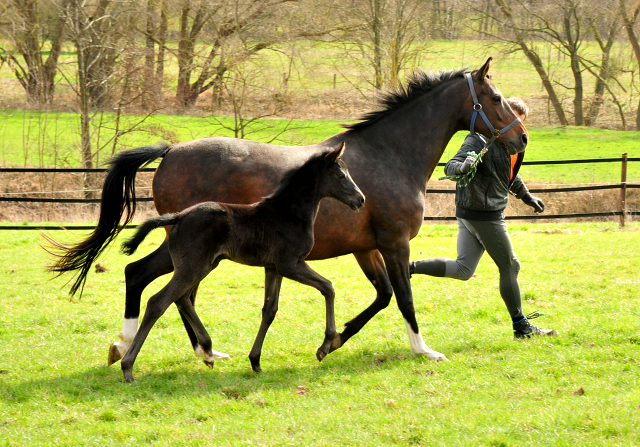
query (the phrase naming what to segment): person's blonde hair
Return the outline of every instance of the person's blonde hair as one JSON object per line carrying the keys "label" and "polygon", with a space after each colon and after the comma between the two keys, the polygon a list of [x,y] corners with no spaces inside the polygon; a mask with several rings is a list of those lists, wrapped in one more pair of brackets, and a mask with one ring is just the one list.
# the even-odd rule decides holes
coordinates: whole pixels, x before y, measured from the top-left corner
{"label": "person's blonde hair", "polygon": [[520,97],[511,97],[507,99],[507,103],[509,104],[513,111],[517,113],[518,115],[522,115],[526,119],[529,113],[529,107],[525,103]]}

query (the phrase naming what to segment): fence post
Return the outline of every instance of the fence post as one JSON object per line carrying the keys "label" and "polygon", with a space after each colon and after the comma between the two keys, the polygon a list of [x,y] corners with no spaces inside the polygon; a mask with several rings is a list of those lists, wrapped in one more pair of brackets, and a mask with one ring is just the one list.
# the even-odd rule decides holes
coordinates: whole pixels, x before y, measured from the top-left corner
{"label": "fence post", "polygon": [[623,228],[625,224],[626,214],[626,188],[627,166],[627,162],[628,154],[623,152],[622,156],[621,177],[621,186],[620,207],[621,211],[620,220],[620,228]]}

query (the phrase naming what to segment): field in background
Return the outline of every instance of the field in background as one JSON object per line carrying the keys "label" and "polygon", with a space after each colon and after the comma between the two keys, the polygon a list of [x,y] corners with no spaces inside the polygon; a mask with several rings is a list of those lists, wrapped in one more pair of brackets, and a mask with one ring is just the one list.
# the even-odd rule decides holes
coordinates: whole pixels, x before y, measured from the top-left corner
{"label": "field in background", "polygon": [[[77,142],[78,116],[70,113],[0,110],[0,164],[4,167],[81,167]],[[526,160],[557,160],[620,157],[625,151],[632,157],[640,157],[640,132],[571,127],[563,128],[530,126],[530,140]],[[231,132],[221,127],[210,118],[190,116],[158,115],[148,119],[138,131],[122,137],[121,144],[116,147],[116,151],[164,141],[177,142],[210,136],[234,136]],[[263,120],[259,130],[247,138],[259,141],[272,141],[277,144],[302,145],[321,141],[343,130],[340,125],[343,121]],[[522,175],[524,179],[539,182],[615,182],[620,180],[620,165],[616,163],[607,164],[532,166],[523,168]],[[458,149],[467,132],[459,132],[454,137],[443,154],[441,161],[446,162]],[[629,163],[628,181],[640,180],[640,163]],[[107,141],[113,134],[108,125],[100,129],[102,141]],[[112,154],[112,147],[108,146],[100,156],[99,162],[105,163]],[[434,179],[443,174],[441,167],[433,175]],[[140,117],[129,115],[128,120],[134,121]],[[105,122],[112,120],[112,115],[105,115]],[[229,124],[232,118],[219,118]]]}
{"label": "field in background", "polygon": [[[300,41],[283,44],[274,49],[260,52],[244,69],[249,73],[254,73],[260,77],[256,82],[261,92],[255,99],[258,103],[268,101],[268,96],[278,92],[290,103],[283,114],[284,118],[309,119],[355,119],[370,106],[375,94],[371,84],[372,70],[353,44],[346,42],[319,42]],[[556,121],[539,78],[524,55],[519,52],[512,53],[500,42],[472,40],[434,40],[420,43],[425,50],[402,70],[404,78],[417,67],[433,70],[460,68],[478,69],[490,56],[494,58],[491,70],[492,79],[505,96],[522,96],[532,107],[531,123],[537,125],[553,125]],[[631,74],[634,59],[631,46],[616,44],[611,53],[612,64],[616,67],[621,84],[627,88],[625,93],[615,83],[612,87],[627,111],[627,121],[631,127],[635,119],[634,110],[638,101]],[[572,85],[572,76],[567,59],[549,45],[542,42],[534,46],[555,84],[559,98],[566,108],[570,121],[573,97],[573,91],[560,85]],[[24,91],[7,66],[0,67],[0,107],[10,109],[27,107]],[[164,99],[160,112],[169,114],[180,113],[174,101],[178,69],[177,63],[169,51],[165,67]],[[75,94],[63,76],[59,74],[53,111],[76,111]],[[230,115],[229,105],[213,106],[210,91],[201,95],[194,109],[186,113],[200,115]],[[598,127],[619,128],[621,123],[616,106],[607,98],[598,121]],[[68,45],[60,60],[60,69],[70,82],[74,82],[75,59],[72,46]],[[595,79],[585,71],[584,78],[586,107],[593,92]],[[585,56],[600,60],[596,42],[584,42]]]}
{"label": "field in background", "polygon": [[[395,301],[341,349],[317,364],[314,354],[323,337],[324,303],[317,291],[285,280],[279,313],[266,339],[260,376],[251,371],[247,355],[258,327],[263,293],[263,270],[224,263],[202,283],[196,307],[214,341],[214,349],[229,353],[233,359],[217,362],[212,372],[193,355],[174,306],[156,325],[135,364],[136,383],[125,385],[119,366],[106,367],[107,349],[121,328],[124,297],[123,266],[131,260],[118,252],[116,243],[100,260],[109,271],[90,274],[84,297],[70,299],[63,288],[66,278],[51,281],[42,268],[52,260],[38,246],[41,240],[35,232],[3,232],[0,242],[0,378],[0,437],[3,445],[214,445],[476,445],[603,446],[640,444],[637,422],[640,408],[639,336],[636,324],[639,318],[640,228],[636,223],[621,231],[613,224],[509,224],[513,242],[523,267],[520,276],[525,312],[537,310],[546,315],[535,323],[560,330],[560,337],[517,342],[511,339],[509,319],[498,293],[498,271],[485,255],[474,278],[467,282],[416,276],[412,280],[418,321],[428,346],[446,353],[451,362],[438,364],[411,355],[404,325]],[[334,283],[336,290],[336,317],[339,328],[374,299],[373,290],[351,256],[311,264]],[[452,225],[426,225],[411,245],[412,258],[455,255],[456,228]],[[136,260],[159,245],[162,231],[155,231],[144,244]],[[149,288],[142,303],[166,281],[165,277]]]}

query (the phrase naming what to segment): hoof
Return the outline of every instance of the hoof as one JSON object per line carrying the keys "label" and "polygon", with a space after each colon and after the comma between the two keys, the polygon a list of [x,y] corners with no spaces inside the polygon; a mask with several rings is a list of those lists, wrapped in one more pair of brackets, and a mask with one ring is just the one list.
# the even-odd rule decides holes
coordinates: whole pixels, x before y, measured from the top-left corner
{"label": "hoof", "polygon": [[254,372],[258,373],[262,372],[260,365],[260,359],[254,359],[250,358],[251,365],[252,369]]}
{"label": "hoof", "polygon": [[131,383],[135,380],[134,379],[133,375],[131,371],[125,372],[123,371],[126,384],[127,383]]}
{"label": "hoof", "polygon": [[115,343],[112,343],[110,346],[108,360],[108,366],[110,366],[120,360],[122,357]]}
{"label": "hoof", "polygon": [[448,362],[449,361],[444,354],[437,352],[433,351],[435,352],[427,353],[425,354],[429,360],[431,360],[437,362],[444,361]]}
{"label": "hoof", "polygon": [[316,357],[319,362],[323,362],[321,361],[326,357],[327,353],[323,352],[320,347],[316,353]]}
{"label": "hoof", "polygon": [[341,334],[337,333],[332,341],[330,346],[329,353],[330,353],[336,350],[342,346]]}
{"label": "hoof", "polygon": [[214,362],[212,361],[204,360],[204,364],[210,368],[211,369],[215,368],[214,367]]}

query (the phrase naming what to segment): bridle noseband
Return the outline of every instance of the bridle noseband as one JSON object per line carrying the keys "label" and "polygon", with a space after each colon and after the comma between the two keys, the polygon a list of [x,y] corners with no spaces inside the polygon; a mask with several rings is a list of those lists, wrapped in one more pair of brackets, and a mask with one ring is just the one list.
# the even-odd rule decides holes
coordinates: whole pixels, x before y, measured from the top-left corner
{"label": "bridle noseband", "polygon": [[472,135],[476,133],[474,129],[477,116],[478,114],[482,118],[492,135],[492,136],[485,146],[487,148],[502,134],[506,132],[516,125],[522,120],[518,117],[512,122],[500,130],[494,128],[484,112],[482,107],[477,98],[471,75],[470,73],[466,73],[465,76],[467,80],[470,90],[473,102],[473,112],[470,125],[470,131]]}

